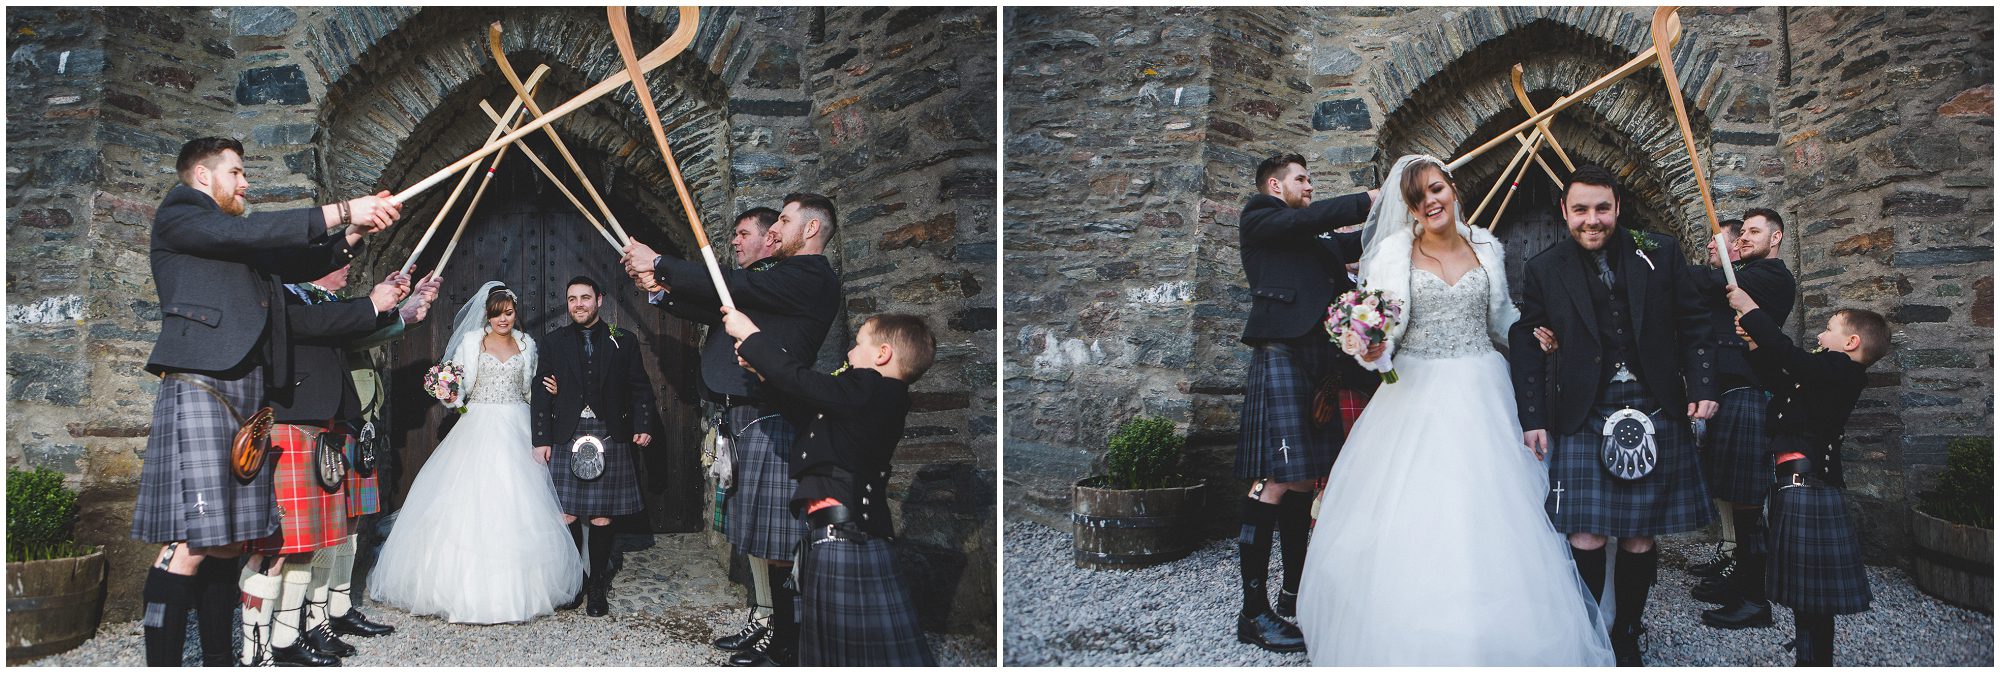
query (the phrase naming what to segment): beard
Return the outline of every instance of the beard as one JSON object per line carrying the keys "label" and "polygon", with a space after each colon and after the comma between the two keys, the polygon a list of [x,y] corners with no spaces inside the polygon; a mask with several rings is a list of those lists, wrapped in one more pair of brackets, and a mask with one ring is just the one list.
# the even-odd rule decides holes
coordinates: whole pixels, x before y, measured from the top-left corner
{"label": "beard", "polygon": [[786,259],[798,254],[803,247],[804,240],[785,241],[771,251],[770,257],[780,259]]}
{"label": "beard", "polygon": [[246,205],[242,199],[238,198],[232,190],[221,190],[217,188],[211,188],[210,195],[214,198],[222,212],[231,216],[243,216],[246,211]]}

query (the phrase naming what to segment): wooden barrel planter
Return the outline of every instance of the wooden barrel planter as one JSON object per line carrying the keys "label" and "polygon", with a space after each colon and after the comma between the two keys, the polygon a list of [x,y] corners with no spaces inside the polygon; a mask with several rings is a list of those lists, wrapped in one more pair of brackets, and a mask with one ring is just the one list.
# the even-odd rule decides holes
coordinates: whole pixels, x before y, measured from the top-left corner
{"label": "wooden barrel planter", "polygon": [[107,561],[101,546],[93,554],[77,557],[10,563],[6,564],[7,586],[6,631],[8,664],[67,651],[93,637],[99,625],[106,594]]}
{"label": "wooden barrel planter", "polygon": [[1920,510],[1913,510],[1913,536],[1916,546],[1913,575],[1917,586],[1925,592],[1948,602],[1992,614],[1993,608],[1993,530],[1954,523],[1928,515]]}
{"label": "wooden barrel planter", "polygon": [[1082,568],[1135,568],[1181,559],[1195,548],[1193,529],[1200,506],[1203,482],[1181,487],[1129,490],[1118,490],[1101,487],[1102,477],[1093,477],[1075,483],[1072,500],[1073,546],[1075,563]]}

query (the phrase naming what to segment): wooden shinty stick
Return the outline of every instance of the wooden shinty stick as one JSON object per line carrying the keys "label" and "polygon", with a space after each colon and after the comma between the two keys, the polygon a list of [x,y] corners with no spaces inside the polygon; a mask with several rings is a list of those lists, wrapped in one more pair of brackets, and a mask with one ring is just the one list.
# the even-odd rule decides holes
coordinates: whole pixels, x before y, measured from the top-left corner
{"label": "wooden shinty stick", "polygon": [[[445,167],[391,197],[392,202],[403,203],[483,158],[508,146],[513,142],[567,115],[623,85],[633,77],[630,69],[615,71],[595,85],[537,118]],[[694,40],[699,11],[696,7],[680,7],[680,24],[667,41],[639,61],[642,71],[653,70],[673,59]]]}
{"label": "wooden shinty stick", "polygon": [[1677,23],[1676,7],[1664,6],[1657,9],[1653,18],[1651,31],[1658,55],[1659,66],[1665,81],[1683,143],[1687,152],[1713,238],[1717,246],[1718,257],[1728,285],[1736,285],[1737,281],[1733,266],[1729,263],[1730,247],[1728,232],[1719,225],[1710,189],[1692,131],[1691,125],[1670,53],[1673,37],[1669,31],[1669,23]]}
{"label": "wooden shinty stick", "polygon": [[[1511,202],[1512,197],[1517,193],[1519,183],[1531,167],[1530,163],[1524,162],[1519,168],[1510,184],[1506,195],[1492,215],[1487,226],[1489,233],[1496,232],[1500,216]],[[1539,158],[1538,153],[1542,142],[1548,139],[1547,134],[1542,134],[1531,143],[1528,149],[1531,154]],[[1558,180],[1558,185],[1562,184]],[[1542,165],[1547,168],[1546,164]]]}
{"label": "wooden shinty stick", "polygon": [[[458,184],[442,206],[425,232],[414,246],[408,259],[400,270],[405,273],[412,271],[419,256],[455,203],[465,187],[478,170],[470,169],[465,172]],[[495,122],[495,127],[485,141],[490,142],[501,135],[511,127],[505,120],[514,116],[519,112],[523,100],[517,96],[509,106],[505,115]],[[531,75],[529,90],[532,91],[539,83],[540,78],[548,72],[547,66],[537,68]],[[486,107],[485,101],[481,101],[482,107]]]}
{"label": "wooden shinty stick", "polygon": [[628,69],[632,74],[632,84],[646,116],[653,135],[668,169],[694,235],[699,250],[722,305],[734,309],[733,299],[724,279],[681,171],[669,145],[657,110],[644,77],[643,65],[636,56],[626,19],[627,10],[619,5],[606,8],[613,38]]}
{"label": "wooden shinty stick", "polygon": [[438,276],[450,258],[476,209],[498,166],[506,155],[504,146],[502,151],[495,153],[494,157],[472,198],[469,202],[448,244],[439,261],[427,278]]}
{"label": "wooden shinty stick", "polygon": [[[542,129],[611,226],[621,247],[629,238],[600,194],[552,126],[544,126]],[[532,116],[540,117],[542,111],[515,72],[504,52],[501,23],[496,21],[489,26],[488,37],[489,49],[503,78],[526,100],[527,109]]]}
{"label": "wooden shinty stick", "polygon": [[[525,145],[524,141],[516,141],[515,147],[535,165],[580,212],[586,219],[605,239],[616,250],[622,251],[622,247],[596,218],[593,214],[532,150]],[[504,119],[485,102],[481,100],[480,107],[490,118],[497,120],[504,124]]]}

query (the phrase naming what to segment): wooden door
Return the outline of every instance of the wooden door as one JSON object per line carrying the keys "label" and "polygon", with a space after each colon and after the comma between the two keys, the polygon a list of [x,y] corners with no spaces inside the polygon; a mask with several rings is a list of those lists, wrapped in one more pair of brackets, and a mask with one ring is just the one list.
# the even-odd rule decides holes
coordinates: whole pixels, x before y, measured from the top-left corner
{"label": "wooden door", "polygon": [[1551,245],[1569,238],[1567,227],[1559,208],[1560,191],[1547,179],[1524,180],[1505,212],[1501,213],[1497,236],[1503,243],[1505,250],[1506,271],[1510,294],[1517,303],[1521,295],[1526,261]]}
{"label": "wooden door", "polygon": [[[501,280],[519,295],[517,326],[539,341],[547,332],[572,322],[564,308],[567,285],[570,278],[587,274],[604,289],[605,300],[599,316],[633,334],[646,354],[643,360],[657,399],[658,421],[651,446],[638,450],[645,513],[615,524],[630,532],[693,532],[703,530],[702,503],[704,476],[700,464],[699,396],[695,389],[699,338],[696,326],[650,306],[624,275],[615,252],[565,200],[547,198],[552,189],[534,189],[530,177],[517,174],[495,181],[471,222],[443,275],[446,280],[430,317],[392,348],[392,424],[397,450],[390,483],[385,483],[385,511],[398,507],[427,459],[458,418],[421,390],[422,377],[441,355],[456,313],[487,281]],[[643,223],[613,203],[628,231]]]}

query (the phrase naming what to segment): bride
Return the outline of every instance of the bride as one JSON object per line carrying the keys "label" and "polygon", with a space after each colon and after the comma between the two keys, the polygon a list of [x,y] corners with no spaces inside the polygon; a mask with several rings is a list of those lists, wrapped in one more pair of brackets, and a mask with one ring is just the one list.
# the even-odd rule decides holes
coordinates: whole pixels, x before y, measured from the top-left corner
{"label": "bride", "polygon": [[525,621],[549,612],[578,593],[583,563],[562,521],[548,467],[534,457],[530,431],[529,387],[537,355],[534,341],[515,329],[516,296],[501,283],[487,282],[459,312],[443,360],[459,364],[465,374],[461,389],[464,415],[419,471],[369,579],[369,596],[378,601],[396,605],[416,614],[437,615],[450,622],[483,624]]}
{"label": "bride", "polygon": [[1314,665],[1612,665],[1614,660],[1601,618],[1570,559],[1567,545],[1546,516],[1547,468],[1522,444],[1508,365],[1498,350],[1518,316],[1506,289],[1501,243],[1489,233],[1461,223],[1456,190],[1438,159],[1411,155],[1398,160],[1367,223],[1361,273],[1364,286],[1406,299],[1406,321],[1390,333],[1388,353],[1401,380],[1381,387],[1357,421],[1333,469],[1307,556],[1296,614]]}

